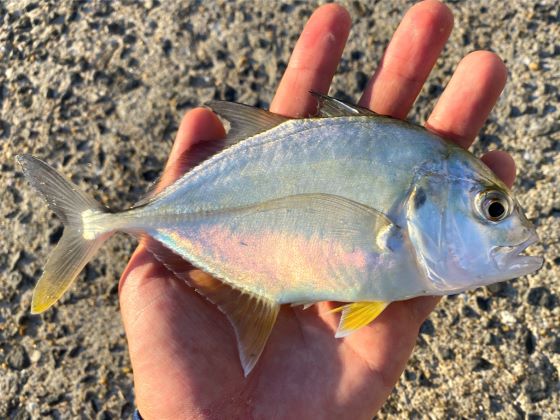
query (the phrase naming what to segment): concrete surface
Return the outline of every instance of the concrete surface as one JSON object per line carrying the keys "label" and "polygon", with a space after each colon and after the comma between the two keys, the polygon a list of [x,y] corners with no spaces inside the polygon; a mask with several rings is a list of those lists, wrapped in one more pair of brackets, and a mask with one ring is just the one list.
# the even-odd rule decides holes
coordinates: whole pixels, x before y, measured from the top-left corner
{"label": "concrete surface", "polygon": [[[107,243],[62,301],[42,316],[30,316],[31,293],[47,255],[61,235],[61,224],[24,181],[14,161],[15,154],[29,151],[56,167],[113,209],[135,202],[158,175],[184,111],[217,97],[267,107],[303,24],[317,3],[297,2],[155,1],[89,2],[24,0],[0,2],[0,220],[3,239],[0,243],[0,418],[128,418],[134,405],[131,368],[118,311],[117,281],[135,242],[121,235]],[[455,15],[455,30],[409,117],[422,123],[461,57],[474,49],[490,49],[502,56],[510,72],[507,88],[474,147],[475,154],[497,147],[512,153],[520,171],[515,187],[521,202],[537,225],[542,241],[532,252],[545,254],[546,265],[538,274],[444,299],[422,328],[414,356],[378,418],[560,418],[560,334],[559,277],[560,271],[560,105],[560,37],[559,10],[557,1],[478,1],[449,1]],[[401,0],[382,2],[345,1],[355,23],[330,94],[356,100],[409,3]]]}

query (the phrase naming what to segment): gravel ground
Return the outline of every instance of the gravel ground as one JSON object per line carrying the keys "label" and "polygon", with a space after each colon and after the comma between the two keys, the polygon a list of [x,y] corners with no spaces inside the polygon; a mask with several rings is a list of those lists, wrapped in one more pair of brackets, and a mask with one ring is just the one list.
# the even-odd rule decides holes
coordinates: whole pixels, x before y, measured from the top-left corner
{"label": "gravel ground", "polygon": [[[187,110],[216,97],[267,107],[303,24],[316,5],[312,2],[264,2],[123,1],[118,3],[60,1],[33,2],[25,0],[0,2],[0,178],[2,241],[0,245],[0,418],[109,418],[130,417],[134,403],[131,369],[123,329],[118,315],[117,280],[135,243],[122,235],[110,240],[58,305],[41,316],[30,316],[31,293],[47,255],[61,235],[61,225],[24,181],[13,159],[16,153],[30,152],[55,166],[103,202],[115,208],[125,207],[138,199],[160,171],[181,118]],[[422,328],[414,356],[378,418],[472,417],[481,418],[560,418],[560,355],[558,278],[560,273],[560,108],[560,32],[558,4],[554,1],[506,1],[449,1],[455,15],[455,30],[409,118],[422,123],[461,57],[474,49],[491,49],[505,60],[510,74],[507,88],[474,147],[475,153],[499,147],[512,153],[520,170],[515,190],[537,227],[543,243],[532,250],[545,255],[545,267],[535,275],[444,299]],[[409,3],[401,0],[388,2],[345,2],[355,23],[330,93],[342,98],[356,99]]]}

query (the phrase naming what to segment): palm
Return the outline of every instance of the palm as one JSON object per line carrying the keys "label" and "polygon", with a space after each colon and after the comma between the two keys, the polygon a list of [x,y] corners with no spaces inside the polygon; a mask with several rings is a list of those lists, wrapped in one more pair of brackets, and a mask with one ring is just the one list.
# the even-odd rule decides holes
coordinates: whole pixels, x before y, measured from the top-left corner
{"label": "palm", "polygon": [[[127,274],[129,279],[135,282],[134,292],[123,305],[123,311],[127,311],[127,330],[135,376],[152,379],[136,381],[137,399],[151,401],[159,413],[168,412],[168,418],[177,418],[179,411],[185,417],[191,417],[198,413],[237,413],[241,417],[258,408],[274,407],[286,416],[291,412],[310,413],[321,416],[348,413],[349,408],[366,413],[371,412],[371,402],[356,398],[374,389],[378,389],[376,406],[382,403],[392,384],[392,380],[385,377],[378,359],[392,350],[391,364],[401,365],[406,359],[415,339],[414,335],[391,330],[392,323],[417,329],[420,317],[411,317],[402,303],[392,306],[384,318],[345,340],[337,340],[333,338],[337,320],[335,316],[327,313],[326,304],[310,309],[283,307],[266,349],[253,372],[245,379],[241,371],[233,330],[224,316],[183,282],[175,279],[159,264],[149,262],[150,256],[144,253],[145,261],[137,260],[138,266]],[[395,354],[394,349],[404,349],[401,354]],[[289,406],[282,406],[282,401],[290,401]],[[383,347],[377,343],[383,335]],[[300,393],[305,389],[305,399]],[[377,346],[377,353],[371,353]]]}
{"label": "palm", "polygon": [[[140,245],[131,260],[121,280],[120,299],[134,372],[137,405],[145,418],[244,417],[329,417],[369,418],[382,404],[402,371],[414,345],[418,328],[438,300],[431,298],[422,298],[392,304],[373,324],[342,340],[334,339],[337,317],[328,313],[327,302],[310,309],[283,307],[266,348],[254,371],[245,379],[242,374],[233,330],[222,313],[183,282],[175,278]],[[452,21],[449,9],[434,1],[426,1],[412,8],[403,20],[389,46],[382,65],[370,82],[360,103],[378,112],[402,118],[406,115],[450,32]],[[317,10],[304,29],[271,107],[272,111],[291,116],[305,115],[314,109],[308,90],[327,92],[346,39],[350,25],[348,14],[338,5],[326,5]],[[505,82],[505,71],[500,60],[490,53],[473,53],[462,61],[427,123],[428,127],[467,148],[486,118]],[[179,130],[163,185],[168,184],[185,169],[172,163],[196,142],[213,140],[223,136],[223,129],[215,116],[207,110],[197,109],[186,115]],[[496,151],[483,159],[509,184],[513,181],[514,165],[507,155]],[[411,30],[417,31],[415,37],[408,36]],[[399,51],[407,51],[405,58]]]}

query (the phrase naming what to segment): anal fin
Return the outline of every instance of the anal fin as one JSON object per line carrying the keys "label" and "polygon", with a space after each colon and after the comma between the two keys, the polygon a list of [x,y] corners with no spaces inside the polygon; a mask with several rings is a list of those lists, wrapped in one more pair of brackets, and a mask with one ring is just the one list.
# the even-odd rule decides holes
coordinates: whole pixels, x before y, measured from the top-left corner
{"label": "anal fin", "polygon": [[344,305],[333,310],[330,312],[342,312],[338,328],[335,335],[336,338],[344,337],[361,328],[369,324],[381,314],[384,309],[388,306],[390,302],[375,301],[371,302],[357,302]]}
{"label": "anal fin", "polygon": [[230,322],[236,335],[239,355],[245,377],[249,374],[254,367],[263,351],[269,336],[274,325],[280,308],[279,304],[267,298],[263,297],[237,289],[196,268],[182,257],[151,237],[142,237],[142,242],[157,260],[163,264],[180,279],[185,281],[199,293],[219,308],[226,316]]}
{"label": "anal fin", "polygon": [[280,305],[270,299],[236,289],[216,279],[210,275],[200,270],[193,270],[190,274],[190,281],[197,291],[214,303],[226,316],[232,325],[236,335],[240,359],[245,377],[249,374],[255,365],[263,351],[277,317]]}

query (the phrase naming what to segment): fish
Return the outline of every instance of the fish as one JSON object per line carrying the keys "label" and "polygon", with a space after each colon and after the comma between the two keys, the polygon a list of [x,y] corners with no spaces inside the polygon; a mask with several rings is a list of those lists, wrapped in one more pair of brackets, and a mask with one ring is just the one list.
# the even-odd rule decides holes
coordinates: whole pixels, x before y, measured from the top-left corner
{"label": "fish", "polygon": [[[26,154],[16,157],[26,178],[65,225],[62,237],[49,257],[33,294],[31,310],[35,315],[48,309],[61,297],[102,244],[116,232],[123,232],[146,241],[152,254],[177,276],[217,306],[225,314],[235,331],[243,375],[248,376],[262,354],[282,304],[309,306],[322,301],[340,302],[340,321],[335,337],[345,337],[373,321],[392,302],[428,295],[449,295],[532,273],[542,267],[543,257],[524,255],[525,249],[538,241],[536,230],[509,189],[486,165],[470,153],[417,125],[377,114],[364,108],[316,93],[318,112],[314,117],[293,119],[243,104],[214,101],[207,106],[231,125],[226,138],[207,147],[214,147],[213,154],[159,193],[153,193],[123,212],[106,209],[41,160]],[[199,270],[185,270],[186,260]]]}

